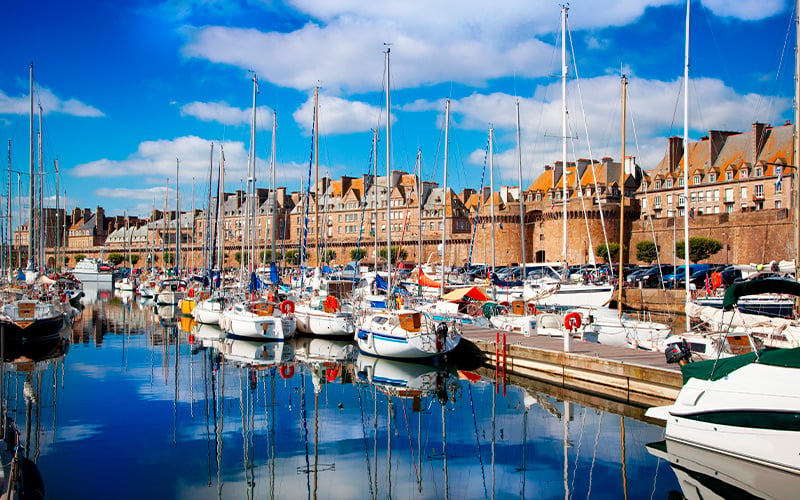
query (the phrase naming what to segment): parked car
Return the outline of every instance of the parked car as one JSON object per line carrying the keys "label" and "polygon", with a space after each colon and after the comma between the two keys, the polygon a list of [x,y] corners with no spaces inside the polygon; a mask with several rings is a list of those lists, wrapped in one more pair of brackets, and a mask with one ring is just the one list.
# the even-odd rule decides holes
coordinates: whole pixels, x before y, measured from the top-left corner
{"label": "parked car", "polygon": [[[701,269],[694,272],[690,276],[690,283],[694,285],[699,290],[705,287],[707,278],[709,281],[713,272],[721,272],[726,266],[718,265],[705,269]],[[685,286],[683,278],[681,278],[676,281],[675,286],[679,288]]]}
{"label": "parked car", "polygon": [[641,286],[651,288],[660,286],[662,281],[662,276],[668,275],[674,271],[674,267],[672,265],[664,264],[654,264],[645,270],[645,272],[636,277],[635,281],[631,284],[638,287],[641,282]]}
{"label": "parked car", "polygon": [[[668,275],[664,275],[663,279],[665,287],[671,289],[680,287],[685,281],[686,266],[682,265],[676,267],[673,271],[673,273]],[[695,273],[702,270],[706,270],[711,268],[711,264],[694,264],[689,266],[690,278],[694,272]]]}

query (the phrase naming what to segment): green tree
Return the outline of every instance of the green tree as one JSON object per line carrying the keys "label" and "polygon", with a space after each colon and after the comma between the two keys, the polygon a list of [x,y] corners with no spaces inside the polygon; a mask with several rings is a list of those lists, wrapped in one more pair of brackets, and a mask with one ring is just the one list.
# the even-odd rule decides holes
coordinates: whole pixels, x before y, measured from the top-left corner
{"label": "green tree", "polygon": [[335,260],[336,256],[336,252],[335,251],[331,249],[326,249],[328,250],[325,250],[322,256],[322,261],[326,263],[330,263],[331,261]]}
{"label": "green tree", "polygon": [[620,253],[620,247],[618,243],[614,242],[611,242],[607,244],[603,243],[597,246],[595,250],[595,255],[605,260],[606,263],[617,261]]}
{"label": "green tree", "polygon": [[259,253],[260,262],[271,262],[272,260],[272,251],[271,249],[267,249],[262,251]]}
{"label": "green tree", "polygon": [[366,256],[367,252],[364,248],[361,248],[357,249],[352,249],[350,252],[350,256],[351,260],[358,261],[362,260],[365,256]]}
{"label": "green tree", "polygon": [[130,257],[131,265],[135,265],[139,262],[140,258],[141,257],[137,254],[132,254]]}
{"label": "green tree", "polygon": [[116,253],[116,252],[108,255],[107,260],[111,263],[116,266],[123,262],[124,258],[124,256],[120,253]]}
{"label": "green tree", "polygon": [[[689,261],[696,263],[718,253],[723,247],[722,243],[714,239],[702,237],[689,237]],[[685,239],[676,243],[676,256],[681,259],[685,259]]]}
{"label": "green tree", "polygon": [[650,264],[656,260],[658,247],[654,242],[649,240],[641,241],[636,245],[636,256],[637,260]]}
{"label": "green tree", "polygon": [[86,258],[86,256],[82,254],[78,254],[74,257],[76,264],[82,260]]}
{"label": "green tree", "polygon": [[[408,255],[407,251],[403,248],[395,246],[392,246],[392,261],[395,262],[399,260],[405,260]],[[379,250],[379,256],[385,259],[387,256],[387,252],[385,247]]]}
{"label": "green tree", "polygon": [[285,258],[286,264],[291,265],[299,265],[300,256],[298,250],[294,249],[290,249],[285,252]]}
{"label": "green tree", "polygon": [[248,254],[247,252],[237,251],[234,254],[234,258],[240,266],[243,261],[243,259],[247,259]]}
{"label": "green tree", "polygon": [[175,259],[175,256],[173,252],[167,252],[165,255],[165,263],[169,265],[175,264],[174,263]]}

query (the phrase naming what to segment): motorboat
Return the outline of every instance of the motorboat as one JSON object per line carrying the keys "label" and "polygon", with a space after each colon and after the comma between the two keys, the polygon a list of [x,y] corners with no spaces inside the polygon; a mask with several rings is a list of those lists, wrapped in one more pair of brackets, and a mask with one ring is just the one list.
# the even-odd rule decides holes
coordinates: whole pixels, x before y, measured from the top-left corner
{"label": "motorboat", "polygon": [[181,299],[183,299],[187,294],[188,283],[184,280],[179,278],[166,278],[161,283],[156,298],[156,302],[159,304],[178,305]]}
{"label": "motorboat", "polygon": [[266,341],[280,341],[291,337],[295,334],[296,326],[294,315],[294,304],[290,301],[282,301],[276,310],[275,304],[267,301],[250,301],[244,298],[231,301],[220,315],[219,325],[229,336]]}
{"label": "motorboat", "polygon": [[77,279],[83,283],[95,283],[109,285],[114,284],[115,276],[112,266],[101,259],[97,258],[85,258],[78,262],[72,271],[72,275]]}

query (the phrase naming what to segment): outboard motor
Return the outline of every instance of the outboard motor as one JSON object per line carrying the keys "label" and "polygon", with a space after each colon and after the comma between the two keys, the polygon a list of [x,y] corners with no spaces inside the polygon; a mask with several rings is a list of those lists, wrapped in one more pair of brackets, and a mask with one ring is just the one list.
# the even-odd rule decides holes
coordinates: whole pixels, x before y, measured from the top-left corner
{"label": "outboard motor", "polygon": [[440,322],[436,327],[435,334],[436,332],[436,345],[437,351],[443,351],[446,345],[446,341],[448,330],[448,326],[446,322]]}
{"label": "outboard motor", "polygon": [[665,355],[667,363],[679,363],[682,365],[691,362],[691,350],[686,340],[684,339],[680,342],[678,342],[668,345],[665,351]]}

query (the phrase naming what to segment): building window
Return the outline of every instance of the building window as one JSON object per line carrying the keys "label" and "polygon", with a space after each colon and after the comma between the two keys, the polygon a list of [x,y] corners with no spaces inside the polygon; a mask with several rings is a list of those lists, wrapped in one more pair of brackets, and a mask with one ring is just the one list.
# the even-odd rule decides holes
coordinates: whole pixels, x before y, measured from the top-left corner
{"label": "building window", "polygon": [[716,173],[710,173],[709,176],[709,182],[716,182],[717,178]]}
{"label": "building window", "polygon": [[667,194],[667,205],[672,205],[673,203],[673,195],[669,194],[668,196]]}
{"label": "building window", "polygon": [[734,178],[734,173],[733,171],[730,171],[726,172],[726,180],[728,181],[732,181]]}
{"label": "building window", "polygon": [[740,199],[744,201],[747,200],[747,189],[746,185],[741,187],[740,196],[741,194]]}
{"label": "building window", "polygon": [[782,208],[782,200],[778,199],[779,200],[775,200],[775,208],[778,209]]}
{"label": "building window", "polygon": [[735,202],[734,197],[734,189],[732,188],[727,188],[725,191],[725,203],[733,203]]}
{"label": "building window", "polygon": [[763,199],[764,197],[764,186],[761,184],[754,186],[754,197],[758,199]]}
{"label": "building window", "polygon": [[683,187],[684,185],[684,179],[685,178],[682,177],[678,178],[678,185],[679,187]]}
{"label": "building window", "polygon": [[696,184],[700,184],[701,182],[701,176],[699,175],[695,175],[693,178],[693,183]]}
{"label": "building window", "polygon": [[661,209],[662,207],[662,200],[661,196],[657,196],[659,197],[655,197],[654,202],[654,207],[657,209]]}
{"label": "building window", "polygon": [[733,204],[730,204],[726,205],[726,213],[729,214],[733,213]]}
{"label": "building window", "polygon": [[659,190],[657,189],[661,189],[661,182],[660,180],[656,180],[654,184],[654,189]]}
{"label": "building window", "polygon": [[740,172],[740,179],[747,179],[749,176],[749,171],[747,168],[743,168]]}
{"label": "building window", "polygon": [[673,183],[672,179],[667,179],[666,182],[666,186],[664,186],[668,189],[673,187]]}
{"label": "building window", "polygon": [[757,167],[755,170],[755,177],[762,177],[763,175],[763,168],[761,167]]}

